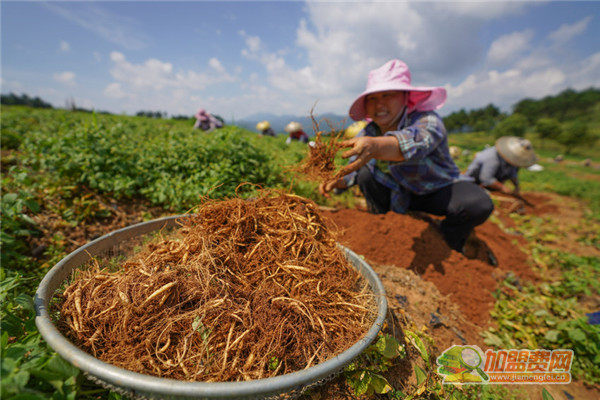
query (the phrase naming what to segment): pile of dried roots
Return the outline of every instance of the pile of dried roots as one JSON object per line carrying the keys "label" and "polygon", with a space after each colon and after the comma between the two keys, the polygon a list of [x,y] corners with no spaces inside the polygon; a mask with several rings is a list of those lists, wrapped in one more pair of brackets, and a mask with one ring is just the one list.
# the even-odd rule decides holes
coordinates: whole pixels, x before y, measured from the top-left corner
{"label": "pile of dried roots", "polygon": [[79,270],[57,300],[58,328],[79,347],[108,363],[137,372],[188,381],[231,381],[257,379],[294,372],[324,361],[346,350],[364,336],[376,315],[374,297],[365,279],[351,266],[337,246],[334,234],[327,229],[313,202],[294,195],[268,191],[253,199],[208,200],[198,208],[198,212],[183,218],[180,226],[170,235],[165,234],[146,244],[115,271],[95,261],[89,268]]}

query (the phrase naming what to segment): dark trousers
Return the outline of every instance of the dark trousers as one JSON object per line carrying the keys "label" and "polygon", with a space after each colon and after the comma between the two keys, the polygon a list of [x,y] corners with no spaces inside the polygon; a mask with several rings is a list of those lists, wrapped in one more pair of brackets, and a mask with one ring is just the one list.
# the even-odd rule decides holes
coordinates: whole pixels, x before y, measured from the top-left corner
{"label": "dark trousers", "polygon": [[[462,252],[465,244],[474,227],[485,222],[493,210],[493,202],[487,193],[475,183],[468,181],[459,181],[426,195],[411,194],[409,210],[420,211],[447,217],[440,223],[440,229],[447,243],[452,249]],[[391,210],[390,198],[391,190],[375,180],[367,167],[362,167],[358,174],[357,182],[366,200],[370,212],[375,214],[386,213]]]}

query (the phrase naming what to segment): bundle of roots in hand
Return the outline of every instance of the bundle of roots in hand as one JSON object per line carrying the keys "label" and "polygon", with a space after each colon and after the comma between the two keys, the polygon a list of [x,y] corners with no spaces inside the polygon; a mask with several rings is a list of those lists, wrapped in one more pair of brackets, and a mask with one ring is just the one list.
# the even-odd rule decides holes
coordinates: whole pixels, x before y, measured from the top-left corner
{"label": "bundle of roots in hand", "polygon": [[309,152],[307,156],[298,169],[307,179],[315,181],[324,181],[336,179],[344,175],[343,169],[337,168],[335,164],[336,153],[342,148],[340,140],[341,134],[335,134],[333,128],[328,140],[323,140],[323,132],[319,131],[316,133],[315,140],[308,146]]}
{"label": "bundle of roots in hand", "polygon": [[96,260],[90,267],[77,272],[56,303],[60,315],[57,326],[79,347],[108,363],[136,372],[181,380],[200,381],[234,381],[264,378],[294,372],[324,361],[346,350],[364,336],[376,315],[374,296],[366,281],[347,261],[332,232],[327,229],[313,202],[291,194],[264,192],[256,199],[207,200],[194,214],[187,215],[173,234],[163,236],[145,245],[116,271],[100,266]]}

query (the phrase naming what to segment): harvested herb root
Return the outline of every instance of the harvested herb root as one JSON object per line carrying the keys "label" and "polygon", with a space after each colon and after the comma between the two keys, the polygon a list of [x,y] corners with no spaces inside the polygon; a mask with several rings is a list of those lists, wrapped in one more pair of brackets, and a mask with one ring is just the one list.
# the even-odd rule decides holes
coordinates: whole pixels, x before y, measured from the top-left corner
{"label": "harvested herb root", "polygon": [[195,213],[184,217],[174,233],[162,235],[144,246],[115,271],[95,261],[87,268],[78,271],[55,303],[60,316],[57,325],[76,345],[103,361],[135,372],[188,381],[237,381],[264,378],[289,373],[313,366],[345,351],[365,335],[376,315],[374,296],[366,281],[349,263],[336,243],[335,235],[327,229],[315,203],[297,196],[273,191],[264,191],[255,199],[206,200]]}
{"label": "harvested herb root", "polygon": [[306,178],[313,181],[326,181],[335,179],[343,176],[343,169],[336,167],[335,162],[336,153],[342,148],[340,140],[341,134],[337,134],[332,130],[329,140],[323,140],[323,132],[317,131],[315,139],[308,148],[308,155],[303,161],[298,170]]}

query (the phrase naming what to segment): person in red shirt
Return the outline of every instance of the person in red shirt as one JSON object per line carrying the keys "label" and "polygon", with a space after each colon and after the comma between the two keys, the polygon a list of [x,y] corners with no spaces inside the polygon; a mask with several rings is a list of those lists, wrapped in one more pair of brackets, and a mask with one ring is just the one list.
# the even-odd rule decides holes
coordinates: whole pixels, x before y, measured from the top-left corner
{"label": "person in red shirt", "polygon": [[289,137],[286,141],[286,144],[290,144],[292,140],[296,140],[300,141],[304,143],[308,143],[309,139],[308,135],[304,132],[301,124],[295,121],[292,121],[285,127],[285,131],[289,133]]}

